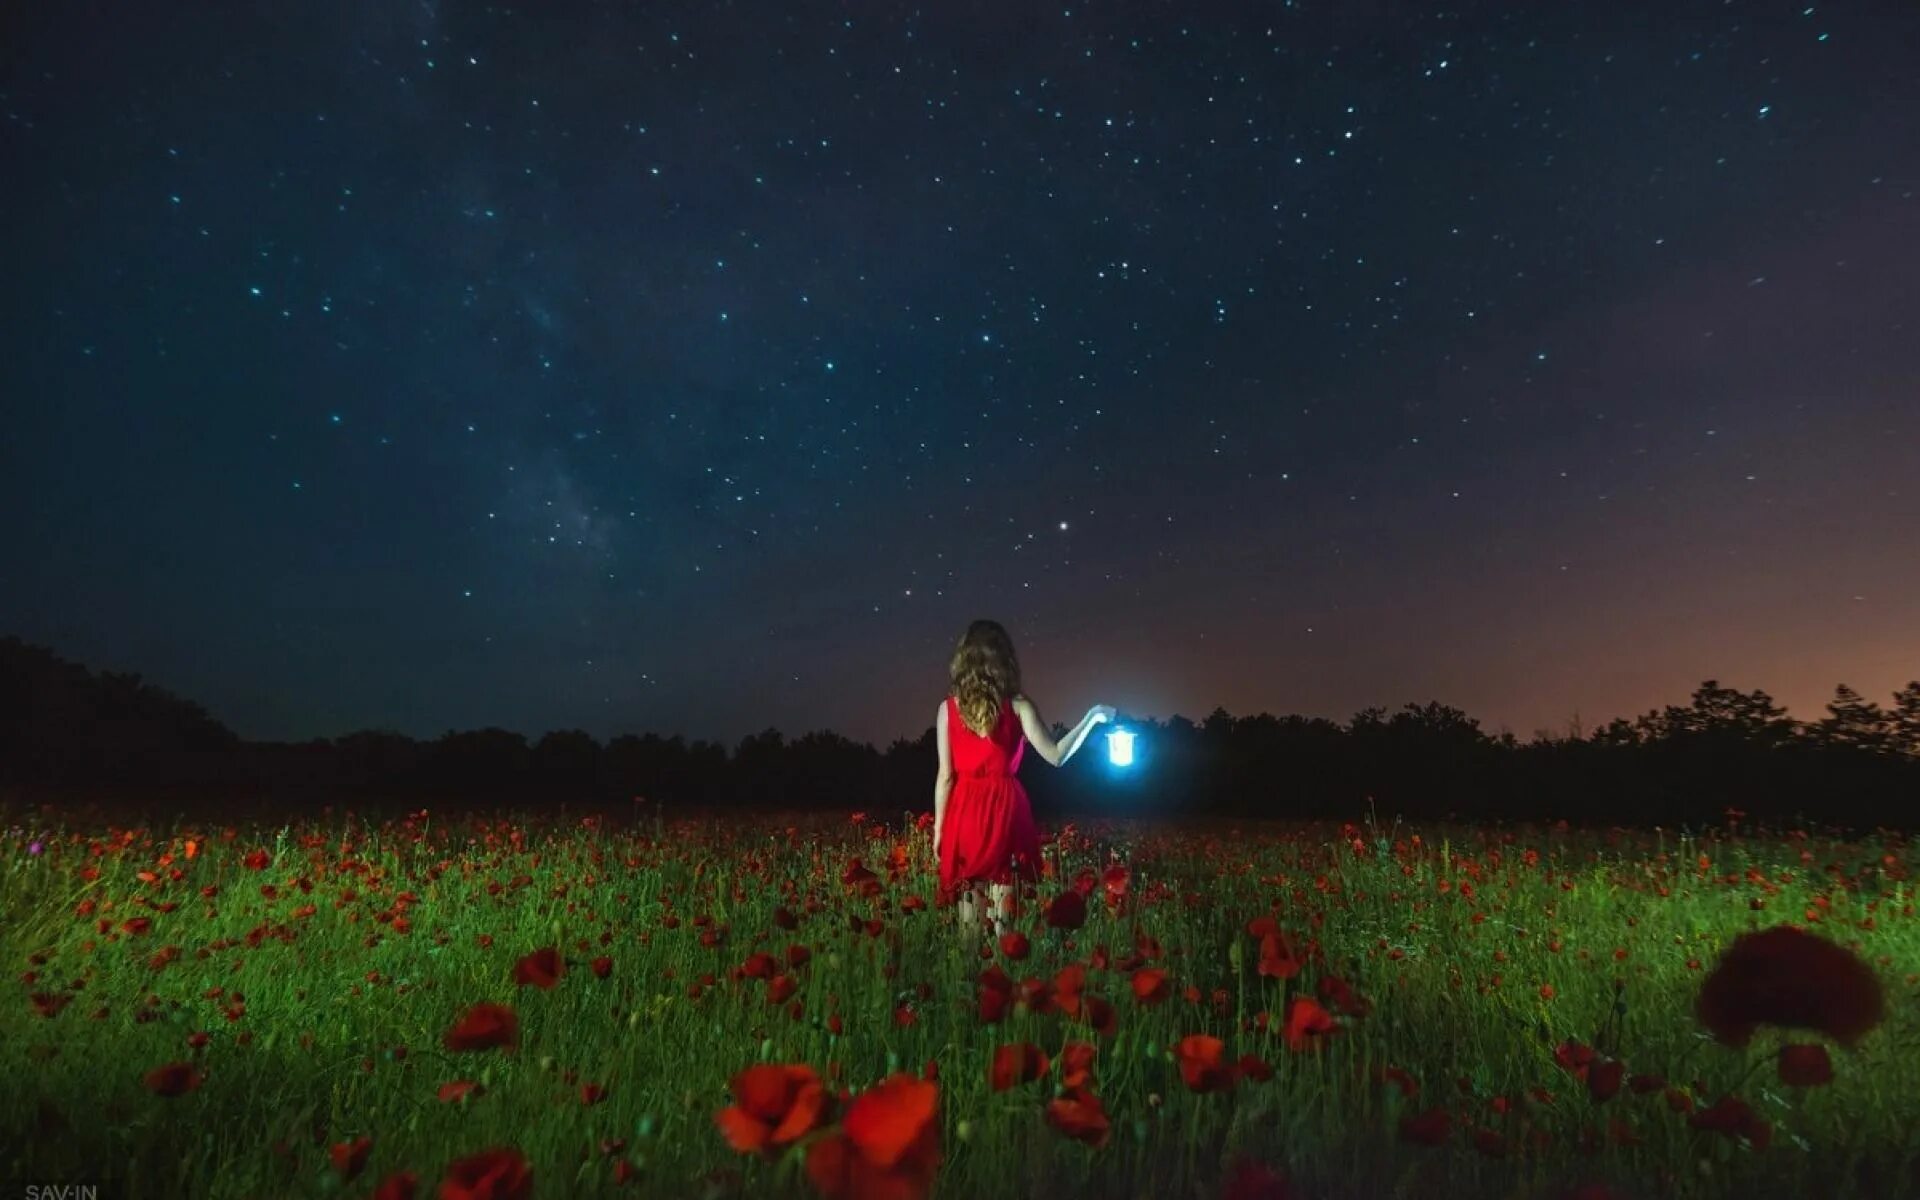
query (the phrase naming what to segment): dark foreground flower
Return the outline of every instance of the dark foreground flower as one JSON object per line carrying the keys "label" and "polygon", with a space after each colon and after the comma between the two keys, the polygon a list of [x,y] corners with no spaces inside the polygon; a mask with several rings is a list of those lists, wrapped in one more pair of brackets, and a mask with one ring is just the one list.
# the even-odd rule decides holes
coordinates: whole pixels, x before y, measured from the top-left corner
{"label": "dark foreground flower", "polygon": [[532,1191],[532,1172],[527,1160],[515,1149],[503,1147],[488,1150],[453,1162],[441,1184],[439,1200],[527,1200]]}
{"label": "dark foreground flower", "polygon": [[1740,936],[1724,953],[1703,985],[1695,1007],[1699,1020],[1721,1043],[1744,1048],[1760,1025],[1815,1030],[1849,1047],[1883,1020],[1885,1003],[1882,986],[1871,968],[1854,953],[1826,939],[1791,926],[1782,926]]}
{"label": "dark foreground flower", "polygon": [[511,1007],[484,1001],[469,1008],[456,1025],[445,1034],[443,1041],[448,1050],[460,1051],[515,1047],[518,1041],[517,1015]]}
{"label": "dark foreground flower", "polygon": [[1791,1044],[1780,1047],[1777,1068],[1780,1080],[1789,1086],[1802,1087],[1823,1086],[1832,1082],[1833,1072],[1830,1058],[1824,1046],[1814,1044]]}

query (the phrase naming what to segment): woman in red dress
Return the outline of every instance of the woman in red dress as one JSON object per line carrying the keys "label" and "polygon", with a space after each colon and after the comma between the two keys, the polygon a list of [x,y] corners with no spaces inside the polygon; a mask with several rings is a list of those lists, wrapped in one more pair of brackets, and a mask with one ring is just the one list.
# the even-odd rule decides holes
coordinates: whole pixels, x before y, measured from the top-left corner
{"label": "woman in red dress", "polygon": [[972,621],[948,664],[951,690],[937,715],[935,725],[939,757],[934,800],[934,845],[942,902],[957,902],[963,928],[977,928],[976,898],[983,885],[988,892],[995,934],[1002,930],[1017,880],[1037,881],[1041,870],[1040,846],[1027,795],[1016,774],[1025,746],[1030,743],[1048,764],[1059,767],[1071,757],[1095,726],[1112,718],[1115,709],[1098,704],[1057,743],[1030,700],[1022,694],[1018,660],[1010,636],[997,621]]}

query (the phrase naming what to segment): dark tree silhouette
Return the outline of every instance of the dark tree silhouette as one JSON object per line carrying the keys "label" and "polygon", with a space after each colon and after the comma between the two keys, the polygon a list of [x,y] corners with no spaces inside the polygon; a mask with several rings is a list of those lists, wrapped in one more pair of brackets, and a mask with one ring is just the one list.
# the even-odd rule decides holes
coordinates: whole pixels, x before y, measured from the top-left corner
{"label": "dark tree silhouette", "polygon": [[[1133,767],[1113,768],[1096,739],[1064,771],[1026,768],[1022,776],[1043,819],[1082,815],[1350,816],[1367,806],[1416,818],[1563,819],[1592,824],[1694,824],[1718,821],[1728,809],[1770,820],[1808,819],[1835,826],[1920,826],[1920,681],[1900,689],[1885,709],[1841,685],[1823,720],[1797,724],[1763,691],[1744,692],[1708,679],[1686,704],[1613,720],[1583,736],[1577,721],[1522,745],[1508,732],[1490,736],[1469,714],[1438,702],[1361,709],[1344,724],[1314,716],[1234,715],[1218,707],[1202,719],[1121,717],[1139,735]],[[501,728],[449,732],[429,742],[378,729],[300,743],[243,742],[196,705],[125,674],[92,671],[10,637],[0,641],[0,785],[54,804],[109,798],[235,815],[244,805],[306,809],[336,803],[367,812],[387,807],[585,806],[629,816],[753,809],[864,811],[881,818],[930,808],[936,749],[932,727],[878,750],[827,730],[790,740],[775,728],[747,736],[734,747],[650,733],[616,736],[603,745],[581,729],[549,731],[535,741]]]}
{"label": "dark tree silhouette", "polygon": [[1894,749],[1909,756],[1920,757],[1920,681],[1912,681],[1895,693],[1893,709],[1889,717],[1891,745]]}
{"label": "dark tree silhouette", "polygon": [[1827,706],[1828,716],[1810,728],[1810,735],[1824,745],[1855,748],[1881,753],[1887,752],[1893,748],[1893,725],[1887,714],[1877,704],[1866,700],[1844,683],[1836,687],[1834,699]]}

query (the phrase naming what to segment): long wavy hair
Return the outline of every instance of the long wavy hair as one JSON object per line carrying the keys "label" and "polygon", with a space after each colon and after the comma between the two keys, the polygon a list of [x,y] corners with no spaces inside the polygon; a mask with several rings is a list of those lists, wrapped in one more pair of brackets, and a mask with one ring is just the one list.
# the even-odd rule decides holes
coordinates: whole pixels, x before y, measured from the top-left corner
{"label": "long wavy hair", "polygon": [[1001,704],[1021,692],[1020,667],[1012,640],[1004,627],[995,621],[982,619],[971,622],[955,649],[949,663],[950,686],[966,727],[982,737],[990,733],[1000,716]]}

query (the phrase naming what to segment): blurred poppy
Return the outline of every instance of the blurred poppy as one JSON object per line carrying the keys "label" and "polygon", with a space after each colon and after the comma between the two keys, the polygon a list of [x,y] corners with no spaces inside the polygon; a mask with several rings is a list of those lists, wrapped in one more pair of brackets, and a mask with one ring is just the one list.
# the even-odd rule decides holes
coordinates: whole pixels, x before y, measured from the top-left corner
{"label": "blurred poppy", "polygon": [[564,973],[564,962],[556,948],[548,947],[536,951],[519,959],[515,966],[514,979],[521,986],[533,986],[545,989],[553,988]]}
{"label": "blurred poppy", "polygon": [[1299,1052],[1318,1045],[1325,1036],[1338,1032],[1337,1022],[1317,1001],[1296,994],[1289,1003],[1285,1025],[1285,1041],[1290,1050]]}
{"label": "blurred poppy", "polygon": [[526,1200],[532,1194],[532,1173],[527,1161],[516,1149],[500,1147],[459,1159],[450,1164],[440,1189],[440,1200]]}
{"label": "blurred poppy", "polygon": [[1780,1047],[1777,1064],[1778,1075],[1782,1082],[1790,1086],[1801,1087],[1823,1086],[1832,1082],[1833,1076],[1831,1061],[1826,1048],[1816,1044],[1788,1044]]}
{"label": "blurred poppy", "polygon": [[1352,1017],[1366,1017],[1371,1011],[1372,1005],[1370,1001],[1358,995],[1346,980],[1338,976],[1326,975],[1318,980],[1315,990],[1321,1002],[1340,1014]]}
{"label": "blurred poppy", "polygon": [[1096,1048],[1091,1042],[1068,1042],[1061,1051],[1062,1086],[1069,1089],[1085,1086],[1091,1082],[1092,1065],[1096,1054]]}
{"label": "blurred poppy", "polygon": [[1729,1093],[1709,1107],[1694,1113],[1689,1118],[1689,1125],[1694,1128],[1718,1133],[1729,1138],[1744,1137],[1757,1149],[1763,1150],[1771,1142],[1772,1124],[1757,1116],[1749,1105]]}
{"label": "blurred poppy", "polygon": [[1289,943],[1279,933],[1269,933],[1261,938],[1258,972],[1261,976],[1285,980],[1292,978],[1299,973],[1302,964]]}
{"label": "blurred poppy", "polygon": [[1007,1090],[1019,1084],[1039,1079],[1046,1074],[1049,1064],[1048,1056],[1037,1046],[1031,1043],[1001,1045],[996,1051],[989,1072],[990,1087],[997,1092]]}
{"label": "blurred poppy", "polygon": [[1597,1102],[1604,1102],[1618,1094],[1624,1078],[1624,1063],[1610,1059],[1595,1063],[1590,1069],[1587,1080],[1590,1097]]}
{"label": "blurred poppy", "polygon": [[418,1178],[415,1172],[403,1170],[390,1174],[381,1180],[374,1190],[373,1200],[414,1200],[418,1183]]}
{"label": "blurred poppy", "polygon": [[1085,924],[1086,908],[1084,897],[1077,891],[1069,890],[1058,895],[1048,904],[1045,915],[1046,923],[1053,928],[1067,930],[1079,929]]}
{"label": "blurred poppy", "polygon": [[336,1143],[330,1147],[330,1164],[343,1179],[351,1180],[357,1177],[364,1168],[372,1146],[372,1137],[363,1136],[348,1142]]}
{"label": "blurred poppy", "polygon": [[204,1077],[189,1063],[176,1061],[152,1069],[143,1076],[143,1081],[148,1090],[162,1097],[178,1097],[196,1089],[203,1083]]}
{"label": "blurred poppy", "polygon": [[1220,1200],[1291,1200],[1294,1195],[1286,1175],[1252,1159],[1240,1159],[1223,1184]]}
{"label": "blurred poppy", "polygon": [[1010,977],[995,964],[983,971],[979,978],[978,1005],[979,1019],[985,1023],[997,1023],[1003,1019],[1013,1000],[1014,984]]}
{"label": "blurred poppy", "polygon": [[733,1148],[744,1153],[771,1152],[796,1140],[816,1126],[829,1099],[815,1072],[806,1065],[759,1064],[735,1074],[728,1085],[737,1103],[716,1112],[715,1123]]}
{"label": "blurred poppy", "polygon": [[1166,972],[1157,968],[1141,968],[1134,973],[1131,980],[1132,991],[1137,1001],[1147,1005],[1159,1004],[1167,999],[1170,993]]}
{"label": "blurred poppy", "polygon": [[1401,1116],[1398,1127],[1399,1136],[1402,1141],[1425,1146],[1437,1146],[1444,1143],[1451,1129],[1451,1115],[1445,1107],[1436,1107],[1417,1114],[1411,1113]]}
{"label": "blurred poppy", "polygon": [[1235,1082],[1235,1073],[1233,1067],[1222,1062],[1224,1046],[1220,1039],[1204,1034],[1194,1034],[1183,1037],[1174,1049],[1183,1081],[1189,1090],[1200,1093],[1230,1090]]}
{"label": "blurred poppy", "polygon": [[809,1179],[827,1200],[917,1200],[929,1193],[940,1159],[937,1116],[938,1086],[908,1075],[896,1074],[854,1099],[843,1120],[840,1131],[809,1143],[805,1166]]}
{"label": "blurred poppy", "polygon": [[1086,1086],[1072,1088],[1047,1104],[1046,1117],[1047,1123],[1064,1135],[1097,1149],[1105,1146],[1109,1140],[1111,1129],[1109,1120],[1099,1099]]}
{"label": "blurred poppy", "polygon": [[1721,1043],[1744,1048],[1760,1024],[1816,1030],[1850,1047],[1884,1017],[1885,1002],[1880,982],[1870,967],[1852,952],[1828,940],[1787,925],[1779,927],[1739,936],[1722,956],[1702,986],[1695,1008],[1700,1021]]}
{"label": "blurred poppy", "polygon": [[469,1008],[456,1025],[444,1035],[444,1045],[449,1050],[464,1051],[514,1047],[518,1041],[517,1014],[508,1006],[483,1001]]}

